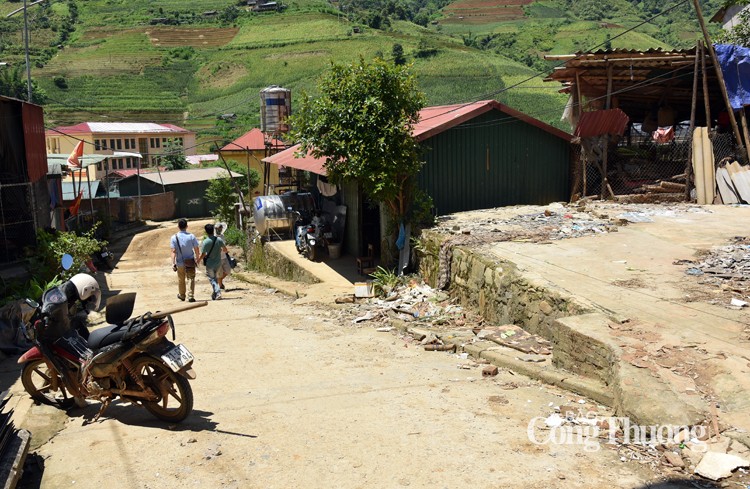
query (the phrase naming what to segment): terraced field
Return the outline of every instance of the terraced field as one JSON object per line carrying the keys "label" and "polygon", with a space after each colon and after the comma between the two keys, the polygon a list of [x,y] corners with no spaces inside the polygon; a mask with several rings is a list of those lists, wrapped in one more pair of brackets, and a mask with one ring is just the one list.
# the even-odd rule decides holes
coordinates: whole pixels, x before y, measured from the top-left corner
{"label": "terraced field", "polygon": [[459,0],[442,9],[446,17],[441,22],[446,23],[454,23],[458,22],[466,24],[479,23],[483,24],[497,22],[509,21],[524,18],[524,6],[533,3],[533,0]]}
{"label": "terraced field", "polygon": [[181,46],[204,47],[217,47],[229,44],[235,37],[239,31],[239,28],[204,28],[182,27],[161,27],[157,28],[147,29],[144,34],[148,36],[150,42],[155,46],[164,47],[177,47]]}

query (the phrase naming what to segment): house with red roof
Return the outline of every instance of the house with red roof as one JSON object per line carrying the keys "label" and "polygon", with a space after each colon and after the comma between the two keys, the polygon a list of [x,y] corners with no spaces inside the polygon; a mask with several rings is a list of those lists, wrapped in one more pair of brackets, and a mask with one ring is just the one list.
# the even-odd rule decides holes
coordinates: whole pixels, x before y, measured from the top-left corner
{"label": "house with red roof", "polygon": [[[411,132],[423,149],[424,166],[417,176],[417,185],[433,199],[435,214],[442,215],[463,211],[524,204],[543,204],[569,200],[571,164],[571,135],[492,99],[470,103],[427,107],[420,112],[420,119]],[[342,186],[340,203],[348,206],[344,249],[350,254],[363,255],[369,243],[377,246],[381,241],[380,231],[384,213],[371,205],[352,182]],[[309,172],[314,175],[311,192],[318,193],[315,179],[326,176],[325,160],[316,158],[309,154],[298,156],[299,144],[263,160],[269,163]]]}
{"label": "house with red roof", "polygon": [[262,159],[284,150],[288,147],[283,141],[268,136],[257,128],[253,128],[238,138],[220,148],[218,154],[227,161],[234,161],[244,166],[257,171],[261,177],[261,185],[264,186],[264,170],[266,175],[266,183],[274,188],[290,184],[291,173],[285,168],[273,165],[267,171]]}

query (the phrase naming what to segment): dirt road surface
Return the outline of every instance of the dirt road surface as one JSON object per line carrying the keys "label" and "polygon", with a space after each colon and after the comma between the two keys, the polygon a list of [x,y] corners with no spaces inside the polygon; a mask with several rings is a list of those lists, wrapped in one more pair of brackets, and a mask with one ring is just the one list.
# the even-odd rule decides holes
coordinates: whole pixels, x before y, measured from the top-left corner
{"label": "dirt road surface", "polygon": [[[392,333],[352,324],[344,310],[294,304],[292,299],[254,285],[228,279],[225,299],[175,316],[178,342],[186,344],[196,357],[194,367],[199,378],[191,382],[195,397],[194,413],[180,425],[164,425],[142,409],[115,402],[99,421],[91,423],[99,404],[65,413],[43,406],[31,406],[22,422],[34,432],[34,453],[43,459],[42,488],[140,488],[445,487],[636,488],[655,477],[646,464],[621,460],[622,454],[611,448],[587,452],[582,444],[532,444],[526,429],[533,417],[547,418],[555,406],[578,403],[593,410],[605,408],[509,372],[483,379],[480,367],[456,368],[467,361],[446,352],[426,352]],[[170,224],[133,237],[115,271],[106,277],[110,290],[138,292],[136,313],[177,306],[175,276],[169,266],[168,241],[176,226]],[[201,268],[196,292],[198,300],[209,298],[209,286]]]}

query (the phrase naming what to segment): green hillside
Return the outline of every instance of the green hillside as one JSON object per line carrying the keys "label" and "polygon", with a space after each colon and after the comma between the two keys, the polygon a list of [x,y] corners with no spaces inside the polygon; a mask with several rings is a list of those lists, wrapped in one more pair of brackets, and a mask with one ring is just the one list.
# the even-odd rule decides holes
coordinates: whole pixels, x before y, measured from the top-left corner
{"label": "green hillside", "polygon": [[[314,94],[317,77],[334,61],[340,63],[378,56],[389,58],[395,43],[401,44],[431,105],[495,98],[556,126],[566,99],[556,91],[560,88],[532,77],[551,68],[541,57],[546,53],[564,53],[587,49],[606,42],[640,21],[644,12],[625,0],[616,0],[621,19],[590,19],[586,9],[572,17],[565,0],[547,0],[500,11],[503,16],[513,11],[518,18],[467,25],[450,21],[451,12],[468,12],[482,1],[472,0],[469,7],[429,3],[403,2],[401,11],[390,1],[379,11],[380,3],[334,4],[316,0],[291,1],[282,12],[254,13],[228,0],[58,0],[29,7],[32,76],[47,97],[45,109],[47,126],[98,120],[120,121],[145,120],[174,123],[199,131],[207,150],[210,141],[223,141],[259,124],[259,90],[272,84],[292,89],[293,97],[303,91]],[[0,60],[15,66],[23,65],[22,15],[4,18],[22,3],[0,2]],[[648,24],[611,42],[611,47],[643,48],[672,47],[657,24]],[[218,120],[219,114],[237,114],[233,124]],[[682,22],[677,15],[669,25]]]}

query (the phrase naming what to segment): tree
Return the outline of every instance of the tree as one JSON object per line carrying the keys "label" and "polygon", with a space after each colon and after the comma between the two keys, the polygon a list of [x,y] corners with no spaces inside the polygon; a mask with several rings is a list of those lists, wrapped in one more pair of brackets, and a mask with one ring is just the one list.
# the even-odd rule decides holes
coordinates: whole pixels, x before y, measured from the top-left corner
{"label": "tree", "polygon": [[227,172],[221,172],[217,178],[211,180],[205,193],[205,198],[216,206],[214,214],[216,218],[234,225],[234,205],[238,200],[238,196],[236,192],[234,184]]}
{"label": "tree", "polygon": [[320,98],[312,99],[303,92],[297,113],[291,118],[292,137],[301,144],[301,153],[311,150],[314,157],[325,157],[325,166],[328,178],[335,184],[355,179],[373,200],[384,203],[397,223],[408,215],[413,197],[415,176],[422,166],[418,145],[412,135],[412,129],[418,120],[419,112],[425,103],[425,95],[418,90],[416,78],[404,66],[395,66],[380,59],[367,63],[361,57],[359,62],[348,65],[332,64],[330,71],[323,75],[319,84]]}
{"label": "tree", "polygon": [[401,44],[395,43],[392,48],[392,54],[394,65],[401,66],[406,64],[406,59],[404,55],[404,51]]}
{"label": "tree", "polygon": [[164,150],[162,158],[163,164],[170,170],[177,170],[189,168],[189,164],[184,155],[184,149],[181,142],[178,140],[168,140],[164,145]]}

